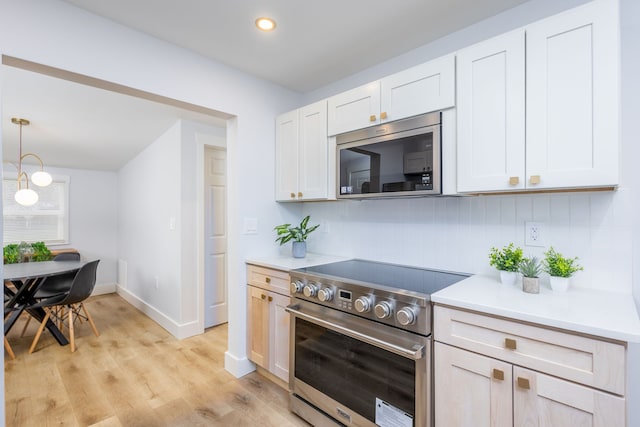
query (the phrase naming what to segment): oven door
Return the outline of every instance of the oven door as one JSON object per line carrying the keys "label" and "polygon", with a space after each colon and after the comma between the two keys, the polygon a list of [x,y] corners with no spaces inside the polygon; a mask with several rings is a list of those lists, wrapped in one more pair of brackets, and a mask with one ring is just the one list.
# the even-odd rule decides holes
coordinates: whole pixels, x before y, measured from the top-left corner
{"label": "oven door", "polygon": [[429,338],[401,330],[309,302],[297,300],[286,309],[291,315],[291,329],[290,386],[292,390],[292,410],[315,425],[325,424],[315,419],[308,419],[309,408],[299,410],[300,404],[307,404],[347,426],[420,427],[431,425],[430,360],[431,354]]}

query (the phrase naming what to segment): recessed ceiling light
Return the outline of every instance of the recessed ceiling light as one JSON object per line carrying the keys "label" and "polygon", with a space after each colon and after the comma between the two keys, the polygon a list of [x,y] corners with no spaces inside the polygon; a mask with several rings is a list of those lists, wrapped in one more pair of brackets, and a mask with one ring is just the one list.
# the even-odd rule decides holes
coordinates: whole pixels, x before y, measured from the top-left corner
{"label": "recessed ceiling light", "polygon": [[275,21],[270,18],[262,17],[257,19],[256,19],[255,23],[258,29],[262,30],[263,31],[271,31],[275,29],[276,25]]}

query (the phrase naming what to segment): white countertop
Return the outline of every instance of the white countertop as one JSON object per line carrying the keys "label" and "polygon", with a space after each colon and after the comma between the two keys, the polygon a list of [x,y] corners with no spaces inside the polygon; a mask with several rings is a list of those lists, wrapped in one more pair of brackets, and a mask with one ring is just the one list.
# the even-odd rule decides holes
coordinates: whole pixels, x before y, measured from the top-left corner
{"label": "white countertop", "polygon": [[341,261],[347,260],[352,258],[311,253],[307,253],[305,258],[293,258],[292,256],[282,255],[278,256],[252,259],[247,259],[246,263],[285,271],[289,271],[295,269]]}
{"label": "white countertop", "polygon": [[522,291],[520,282],[514,286],[502,285],[497,278],[475,275],[431,295],[433,302],[538,324],[628,342],[640,342],[640,321],[632,296],[630,295],[583,289],[571,288],[563,293],[553,292],[544,284],[540,284],[540,294],[529,294]]}

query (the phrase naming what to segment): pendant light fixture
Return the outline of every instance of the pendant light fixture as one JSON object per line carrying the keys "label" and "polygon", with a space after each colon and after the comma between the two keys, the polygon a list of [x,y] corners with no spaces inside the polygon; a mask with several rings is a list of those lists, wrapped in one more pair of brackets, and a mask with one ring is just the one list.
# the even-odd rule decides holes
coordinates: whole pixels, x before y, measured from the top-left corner
{"label": "pendant light fixture", "polygon": [[[41,187],[45,187],[52,183],[52,179],[51,175],[43,170],[43,163],[40,157],[33,153],[28,153],[22,154],[22,127],[30,124],[29,120],[22,118],[11,118],[12,123],[19,125],[20,129],[19,134],[19,160],[16,166],[18,170],[17,175],[17,190],[14,197],[17,203],[24,206],[30,206],[34,204],[38,201],[38,194],[33,190],[29,188],[29,177],[22,167],[22,162],[24,158],[31,156],[37,159],[40,165],[40,170],[35,172],[31,176],[31,182],[35,185]],[[23,186],[23,178],[24,180],[24,189]]]}

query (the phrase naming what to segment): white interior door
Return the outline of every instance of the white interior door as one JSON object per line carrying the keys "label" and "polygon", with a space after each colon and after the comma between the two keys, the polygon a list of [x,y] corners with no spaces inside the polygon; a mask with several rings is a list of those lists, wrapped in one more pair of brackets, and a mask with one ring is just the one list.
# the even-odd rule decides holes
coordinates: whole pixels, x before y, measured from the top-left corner
{"label": "white interior door", "polygon": [[227,282],[226,259],[227,244],[226,195],[226,149],[206,147],[204,159],[205,205],[205,267],[204,271],[205,289],[204,293],[205,299],[205,328],[227,322],[228,317],[227,298]]}

